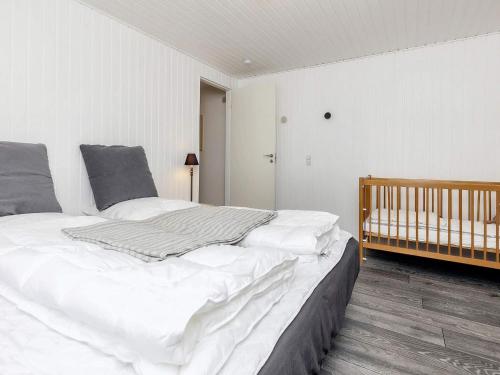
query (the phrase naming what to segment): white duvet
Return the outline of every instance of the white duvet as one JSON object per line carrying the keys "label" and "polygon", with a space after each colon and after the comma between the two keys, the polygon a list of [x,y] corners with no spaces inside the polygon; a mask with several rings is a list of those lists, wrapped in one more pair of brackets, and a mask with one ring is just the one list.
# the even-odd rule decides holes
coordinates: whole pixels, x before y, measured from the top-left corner
{"label": "white duvet", "polygon": [[[342,255],[350,235],[341,231],[341,239],[334,244],[328,256],[316,257],[301,257],[289,290],[249,334],[247,338],[232,349],[223,367],[218,372],[210,365],[225,355],[231,337],[220,335],[210,335],[202,339],[194,354],[189,366],[173,367],[161,373],[165,375],[207,375],[211,374],[230,375],[256,375],[267,360],[280,336],[294,318],[315,287],[337,263]],[[50,329],[39,321],[20,311],[11,303],[0,296],[0,374],[5,375],[19,374],[28,375],[86,375],[90,374],[123,375],[133,375],[144,372],[97,350],[84,343],[70,339]],[[188,255],[194,260],[204,263],[208,261],[208,256],[193,252]]]}
{"label": "white duvet", "polygon": [[71,217],[60,214],[41,214],[0,220],[0,294],[53,329],[65,335],[88,344],[125,362],[133,363],[138,373],[176,373],[178,365],[193,364],[192,356],[201,339],[205,337],[227,336],[226,351],[205,363],[213,370],[220,368],[235,347],[267,313],[286,291],[293,274],[295,259],[290,253],[260,249],[245,249],[233,246],[207,247],[196,251],[203,262],[193,262],[188,258],[174,258],[158,263],[143,263],[121,253],[103,250],[96,246],[67,239],[59,232],[62,227],[86,225],[103,219],[88,217]]}
{"label": "white duvet", "polygon": [[[316,286],[340,259],[350,235],[342,230],[339,234],[340,240],[333,243],[325,256],[301,256],[293,278],[288,276],[282,262],[293,262],[293,256],[276,249],[263,249],[219,246],[200,249],[185,255],[178,260],[187,276],[190,271],[210,268],[221,271],[225,268],[234,274],[239,260],[246,260],[249,252],[254,252],[257,258],[271,256],[263,264],[257,263],[252,271],[256,281],[251,287],[260,286],[266,293],[240,293],[241,300],[232,306],[238,313],[224,324],[216,323],[217,319],[209,319],[201,327],[205,329],[190,352],[188,363],[182,365],[174,364],[159,364],[147,354],[136,356],[144,350],[136,342],[137,337],[129,334],[144,335],[143,327],[137,330],[126,331],[124,336],[119,335],[123,347],[116,346],[116,342],[107,342],[97,349],[101,334],[91,346],[89,339],[96,339],[94,328],[90,337],[85,337],[89,333],[73,318],[59,320],[52,312],[58,309],[44,307],[42,303],[29,302],[11,286],[5,288],[5,293],[22,308],[38,318],[36,320],[14,308],[12,303],[0,297],[0,374],[94,374],[122,375],[135,373],[148,375],[157,374],[167,375],[256,374],[268,357],[279,337],[293,319]],[[59,249],[64,256],[72,254],[70,258],[80,264],[90,264],[94,270],[96,265],[107,274],[116,274],[119,280],[125,275],[118,271],[138,269],[139,279],[144,281],[141,268],[145,264],[137,259],[114,251],[104,251],[93,244],[79,243],[76,251],[73,243],[60,233],[61,227],[88,225],[103,220],[93,217],[73,217],[57,214],[34,214],[0,219],[0,254],[14,253],[24,248],[35,248],[43,254]],[[285,222],[276,224],[301,226],[304,219],[310,225],[311,219],[291,211],[287,215],[281,215]],[[330,218],[320,213],[315,222],[315,230],[326,230],[331,227]],[[176,201],[173,208],[169,202],[161,210],[181,209],[185,203]],[[173,340],[184,339],[191,336],[178,333],[177,326],[173,331]],[[58,332],[65,332],[65,337],[41,324],[40,319],[51,327],[58,325]],[[159,355],[164,356],[163,347],[147,340],[147,344],[160,350]],[[86,309],[77,302],[77,308],[68,312],[79,314]],[[152,211],[145,206],[141,213],[142,218],[149,216]],[[52,302],[61,303],[55,292]],[[264,277],[265,269],[259,267],[267,265],[269,270]],[[152,333],[158,333],[157,326],[152,326]],[[109,322],[104,322],[105,330],[109,331]],[[78,335],[85,335],[76,341],[66,337],[77,338]],[[122,212],[127,213],[127,208],[121,207]],[[202,311],[201,320],[207,318]]]}

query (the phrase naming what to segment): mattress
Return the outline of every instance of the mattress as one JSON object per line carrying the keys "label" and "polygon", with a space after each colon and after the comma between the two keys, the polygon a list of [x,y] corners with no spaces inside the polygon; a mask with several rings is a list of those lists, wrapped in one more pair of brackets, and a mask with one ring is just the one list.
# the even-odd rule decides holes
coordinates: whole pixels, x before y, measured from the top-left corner
{"label": "mattress", "polygon": [[[377,209],[371,217],[372,223],[368,218],[364,224],[364,230],[367,234],[371,233],[372,237],[378,237],[379,235],[385,238],[390,236],[393,240],[397,238],[403,241],[406,241],[408,231],[408,241],[416,241],[418,232],[418,242],[428,242],[431,244],[437,244],[439,239],[439,244],[446,247],[449,244],[454,247],[458,247],[461,245],[466,248],[470,248],[473,240],[475,248],[483,248],[486,240],[486,247],[489,249],[496,249],[497,238],[496,237],[496,224],[489,223],[485,225],[483,221],[475,221],[452,219],[449,221],[445,218],[438,218],[435,213],[429,214],[428,221],[425,212],[420,212],[417,225],[415,214],[413,212],[406,226],[406,212],[402,210],[400,214],[399,231],[396,221],[396,212],[392,211],[389,217],[386,210],[381,210],[380,219],[380,226]],[[429,229],[426,229],[427,224]]]}
{"label": "mattress", "polygon": [[[301,257],[296,278],[290,292],[281,300],[250,334],[247,339],[238,345],[219,374],[256,374],[260,370],[262,374],[280,373],[301,374],[310,373],[313,368],[318,368],[324,352],[330,347],[332,337],[340,328],[340,323],[356,277],[358,268],[356,245],[348,233],[342,232],[342,238],[328,257]],[[18,310],[9,302],[0,297],[0,373],[5,374],[17,373],[24,374],[74,374],[105,373],[109,375],[122,375],[135,373],[131,366],[123,363],[92,348],[85,344],[65,337],[51,330],[32,317]],[[307,344],[296,339],[309,331],[314,331]],[[289,370],[276,370],[287,361],[293,363]],[[324,304],[325,297],[333,303]],[[294,359],[291,361],[289,351],[293,352]],[[38,221],[40,227],[44,226],[43,221]],[[46,228],[40,228],[41,232],[46,232]],[[25,241],[32,241],[31,237]]]}

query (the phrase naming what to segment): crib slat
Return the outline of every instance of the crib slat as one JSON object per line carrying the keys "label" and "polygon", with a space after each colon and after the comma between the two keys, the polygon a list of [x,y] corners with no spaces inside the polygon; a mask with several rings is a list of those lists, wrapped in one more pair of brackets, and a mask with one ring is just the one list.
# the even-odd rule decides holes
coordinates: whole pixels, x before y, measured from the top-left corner
{"label": "crib slat", "polygon": [[482,192],[478,191],[477,198],[477,221],[480,221],[480,214],[481,200],[480,195],[481,197],[481,193]]}
{"label": "crib slat", "polygon": [[422,206],[423,210],[425,210],[426,200],[425,193],[425,189],[427,188],[422,188]]}
{"label": "crib slat", "polygon": [[440,190],[440,200],[439,209],[441,213],[442,216],[443,214],[443,188],[438,189]]}
{"label": "crib slat", "polygon": [[[451,252],[451,226],[452,206],[452,192],[451,188],[448,188],[448,239],[448,254],[452,253]],[[461,212],[461,189],[460,191],[459,208],[459,212]],[[461,257],[461,253],[460,251],[460,255]]]}
{"label": "crib slat", "polygon": [[385,210],[386,206],[386,187],[384,184],[383,189],[383,207]]}
{"label": "crib slat", "polygon": [[380,193],[379,195],[380,187],[378,186],[376,186],[376,206],[377,210],[380,210],[381,206],[380,208]]}
{"label": "crib slat", "polygon": [[496,191],[495,195],[496,201],[496,206],[497,206],[495,214],[496,214],[496,218],[495,222],[496,226],[496,262],[499,263],[500,261],[500,257],[499,259],[500,253],[500,203],[499,199],[500,191]]}
{"label": "crib slat", "polygon": [[378,242],[380,242],[381,232],[381,216],[380,197],[380,188],[381,187],[377,186],[377,191],[378,217]]}
{"label": "crib slat", "polygon": [[462,201],[463,197],[463,193],[461,189],[459,191],[459,252],[460,256],[462,256],[463,246],[462,247],[463,231],[463,206],[462,208],[463,203]]}
{"label": "crib slat", "polygon": [[[448,200],[449,198],[448,202],[454,203],[452,201],[453,192],[453,188],[447,188],[448,190]],[[452,208],[450,212],[449,218],[452,219],[453,219],[453,206],[452,204]]]}
{"label": "crib slat", "polygon": [[391,186],[390,191],[391,189],[391,203],[390,201],[391,210],[395,209],[394,208],[394,186]]}
{"label": "crib slat", "polygon": [[468,192],[468,219],[470,222],[471,218],[471,202],[470,204],[471,198],[471,194],[469,189]]}
{"label": "crib slat", "polygon": [[442,213],[442,189],[438,187],[437,198],[438,201],[437,204],[438,213],[437,218],[437,251],[439,254],[440,248],[440,225]]}
{"label": "crib slat", "polygon": [[[387,205],[388,203],[387,216],[388,221],[387,230],[387,235],[388,243],[390,246],[391,230],[391,206],[391,187],[388,186],[387,189]],[[384,198],[385,200],[385,195]]]}
{"label": "crib slat", "polygon": [[397,223],[396,234],[396,246],[399,247],[400,245],[400,238],[399,240],[400,235],[399,231],[400,221],[401,198],[401,188],[402,187],[398,186],[396,191],[397,197],[397,208],[396,219]]}
{"label": "crib slat", "polygon": [[436,189],[432,188],[431,191],[432,189],[432,211],[434,214],[435,210],[435,195],[434,190]]}
{"label": "crib slat", "polygon": [[402,186],[398,185],[399,192],[398,201],[397,203],[399,208],[401,209],[401,187]]}
{"label": "crib slat", "polygon": [[484,237],[483,256],[484,260],[486,260],[487,252],[487,214],[486,210],[487,206],[486,197],[486,190],[482,193],[484,194],[483,201],[483,225],[484,231],[483,235]]}
{"label": "crib slat", "polygon": [[489,201],[488,217],[488,221],[491,221],[492,219],[492,190],[488,191]]}
{"label": "crib slat", "polygon": [[406,248],[409,248],[409,209],[410,211],[409,204],[409,187],[406,187]]}
{"label": "crib slat", "polygon": [[426,251],[429,251],[429,188],[426,188],[425,191],[425,199],[426,205],[425,209],[426,213]]}
{"label": "crib slat", "polygon": [[419,219],[418,215],[419,207],[419,188],[417,187],[415,187],[415,202],[416,222],[416,229],[415,227],[416,235],[416,250],[419,250],[419,243],[418,245],[419,237]]}
{"label": "crib slat", "polygon": [[471,218],[471,257],[474,258],[475,256],[474,239],[475,241],[474,226],[474,192],[472,189],[471,202],[470,200],[471,207],[471,209],[470,207],[472,213]]}
{"label": "crib slat", "polygon": [[372,203],[373,199],[372,186],[370,186],[369,189],[369,203],[370,209],[369,214],[370,212],[369,219],[369,233],[368,235],[370,244],[372,241],[372,229],[373,205]]}

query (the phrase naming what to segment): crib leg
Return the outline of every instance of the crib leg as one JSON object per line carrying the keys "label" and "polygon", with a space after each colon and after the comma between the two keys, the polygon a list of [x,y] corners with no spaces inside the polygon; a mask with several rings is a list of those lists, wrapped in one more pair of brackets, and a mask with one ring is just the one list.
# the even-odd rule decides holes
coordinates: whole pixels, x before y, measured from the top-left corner
{"label": "crib leg", "polygon": [[364,178],[360,178],[359,181],[359,228],[358,226],[359,234],[358,238],[359,244],[359,256],[360,264],[361,266],[366,259],[363,253],[363,249],[364,229],[363,231],[365,208],[365,193]]}
{"label": "crib leg", "polygon": [[367,260],[365,255],[366,253],[366,252],[363,247],[363,239],[360,239],[359,244],[359,253],[360,265],[364,265],[362,264]]}

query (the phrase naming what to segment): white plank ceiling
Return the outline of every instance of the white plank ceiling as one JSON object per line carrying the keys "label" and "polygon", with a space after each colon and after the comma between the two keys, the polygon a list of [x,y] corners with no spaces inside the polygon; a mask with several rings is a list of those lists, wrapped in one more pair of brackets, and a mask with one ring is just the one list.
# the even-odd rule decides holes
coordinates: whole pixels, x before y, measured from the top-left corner
{"label": "white plank ceiling", "polygon": [[[500,31],[500,0],[167,0],[80,0],[157,38],[165,43],[222,71],[237,77],[251,76],[338,61]],[[243,59],[252,59],[252,64],[244,64]]]}

